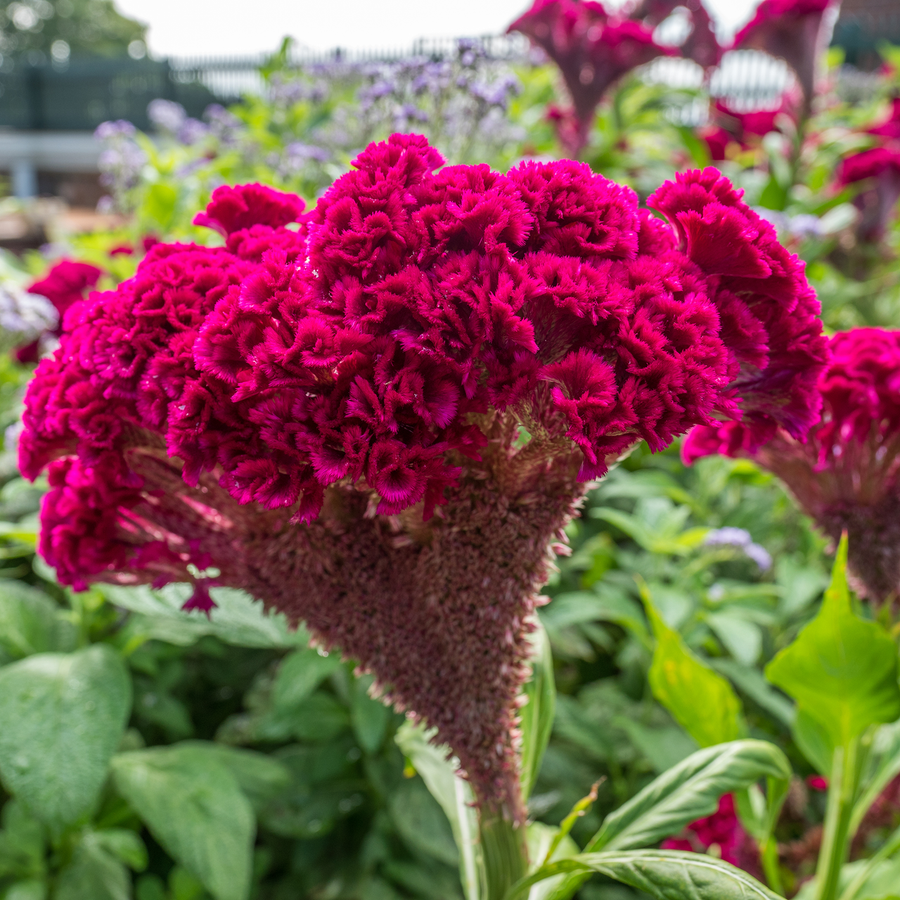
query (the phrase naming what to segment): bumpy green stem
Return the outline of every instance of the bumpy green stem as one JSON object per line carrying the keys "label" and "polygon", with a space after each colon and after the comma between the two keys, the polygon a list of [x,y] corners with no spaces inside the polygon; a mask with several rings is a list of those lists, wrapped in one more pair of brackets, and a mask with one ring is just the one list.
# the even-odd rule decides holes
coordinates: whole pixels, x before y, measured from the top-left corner
{"label": "bumpy green stem", "polygon": [[858,759],[860,748],[859,739],[854,739],[845,746],[836,748],[832,768],[832,775],[829,785],[828,800],[822,845],[817,868],[817,886],[815,900],[837,900],[840,872],[849,855],[849,846],[852,835],[850,826],[859,773]]}
{"label": "bumpy green stem", "polygon": [[514,824],[502,817],[485,815],[480,824],[485,880],[482,893],[483,900],[502,900],[511,886],[527,874],[528,860],[525,826]]}

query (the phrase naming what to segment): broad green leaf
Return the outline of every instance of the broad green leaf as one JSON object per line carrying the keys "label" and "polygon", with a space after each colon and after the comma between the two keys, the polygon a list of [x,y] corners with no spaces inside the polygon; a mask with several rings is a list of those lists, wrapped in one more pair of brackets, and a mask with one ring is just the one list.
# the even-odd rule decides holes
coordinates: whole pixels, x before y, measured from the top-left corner
{"label": "broad green leaf", "polygon": [[275,708],[295,708],[305,701],[325,679],[339,667],[341,663],[339,654],[335,653],[323,655],[316,650],[307,648],[295,651],[284,658],[280,665],[273,686],[272,703]]}
{"label": "broad green leaf", "polygon": [[820,774],[826,777],[830,777],[832,772],[832,763],[835,746],[831,736],[826,726],[801,708],[796,710],[795,719],[791,729],[792,735],[797,746],[806,758]]}
{"label": "broad green leaf", "polygon": [[768,679],[795,699],[800,709],[823,725],[836,746],[845,746],[871,725],[894,722],[900,715],[900,689],[898,685],[897,648],[891,637],[879,623],[865,620],[854,613],[846,578],[847,540],[845,536],[840,543],[832,575],[820,612],[800,633],[794,642],[779,653],[766,669]]}
{"label": "broad green leaf", "polygon": [[184,748],[196,748],[210,758],[215,760],[229,770],[244,794],[257,812],[264,808],[270,801],[288,789],[291,783],[291,773],[287,766],[270,755],[246,749],[228,746],[223,744],[199,741],[184,741],[177,746]]}
{"label": "broad green leaf", "polygon": [[[689,528],[683,531],[676,527],[663,527],[656,529],[650,527],[637,516],[614,509],[602,507],[595,507],[590,510],[591,517],[600,519],[615,526],[625,533],[644,549],[657,554],[683,556],[689,554],[702,543],[709,529],[704,527]],[[684,518],[690,513],[690,507],[680,507],[685,511]]]}
{"label": "broad green leaf", "polygon": [[419,778],[403,780],[392,792],[388,802],[388,808],[393,822],[398,832],[408,846],[453,867],[459,864],[459,854],[450,825],[440,806]]}
{"label": "broad green leaf", "polygon": [[538,623],[530,639],[532,654],[531,662],[532,674],[524,686],[524,693],[527,700],[520,713],[523,738],[521,752],[521,779],[523,798],[527,801],[537,779],[542,759],[552,732],[556,697],[552,653],[548,637],[543,627]]}
{"label": "broad green leaf", "polygon": [[191,645],[204,635],[213,635],[226,643],[238,646],[262,648],[283,648],[306,647],[310,636],[302,626],[294,630],[289,627],[285,615],[266,613],[262,604],[242,591],[226,588],[211,588],[211,595],[217,604],[209,619],[199,612],[184,612],[181,608],[193,591],[189,585],[175,583],[155,591],[147,586],[127,587],[103,584],[94,586],[114,604],[139,614],[140,618],[130,626],[136,634],[182,646]]}
{"label": "broad green leaf", "polygon": [[350,714],[352,727],[362,749],[370,754],[375,753],[383,743],[392,714],[390,708],[379,700],[370,696],[369,689],[373,679],[369,676],[364,676],[354,681],[351,702]]}
{"label": "broad green leaf", "polygon": [[525,900],[531,886],[545,879],[565,873],[592,874],[597,873],[630,886],[660,900],[782,900],[747,873],[723,861],[701,854],[674,851],[644,850],[625,852],[585,853],[573,858],[547,864],[530,876],[513,886],[507,894],[505,900]]}
{"label": "broad green leaf", "polygon": [[56,833],[87,815],[95,804],[107,773],[109,762],[124,732],[131,705],[131,686],[127,671],[118,655],[106,645],[98,644],[71,654],[38,654],[0,669],[0,775],[5,786]]}
{"label": "broad green leaf", "polygon": [[250,888],[251,864],[255,826],[252,808],[229,769],[201,745],[194,743],[188,746],[176,745],[119,754],[112,759],[112,770],[116,788],[167,852],[197,878],[217,900],[247,900]]}
{"label": "broad green leaf", "polygon": [[72,860],[58,875],[56,889],[53,895],[53,900],[131,900],[130,877],[124,865],[102,847],[93,834],[88,834],[75,850]]}
{"label": "broad green leaf", "polygon": [[148,866],[148,855],[144,843],[136,832],[129,829],[119,828],[111,828],[93,832],[93,840],[105,850],[136,872],[142,872]]}
{"label": "broad green leaf", "polygon": [[42,879],[28,879],[13,883],[6,891],[4,895],[4,900],[46,900],[48,893],[48,889],[47,882]]}
{"label": "broad green leaf", "polygon": [[44,874],[46,841],[45,830],[38,820],[17,799],[10,799],[2,807],[2,821],[3,827],[0,831],[0,881],[5,878],[12,878],[30,881]]}
{"label": "broad green leaf", "polygon": [[480,894],[481,847],[478,841],[478,821],[471,786],[456,775],[456,767],[448,758],[449,750],[445,747],[438,747],[429,742],[430,733],[422,726],[406,721],[396,732],[395,741],[421,777],[432,795],[439,803],[450,823],[456,845],[459,851],[460,876],[466,900],[479,900]]}
{"label": "broad green leaf", "polygon": [[74,650],[76,643],[76,635],[73,625],[61,618],[59,608],[44,593],[21,582],[3,579],[0,583],[0,646],[16,659],[39,653]]}
{"label": "broad green leaf", "polygon": [[741,703],[728,681],[694,655],[688,648],[678,633],[666,624],[656,610],[647,589],[642,585],[642,593],[652,629],[657,641],[648,677],[654,695],[702,748],[738,739],[745,731]]}
{"label": "broad green leaf", "polygon": [[707,623],[726,649],[736,661],[747,666],[753,666],[759,659],[762,649],[762,633],[759,625],[749,621],[738,613],[726,610],[710,613],[706,618]]}
{"label": "broad green leaf", "polygon": [[789,782],[791,775],[791,768],[783,752],[775,744],[754,740],[741,740],[698,751],[670,770],[657,778],[630,800],[607,817],[599,830],[587,844],[587,851],[635,849],[655,844],[666,837],[676,834],[689,822],[712,814],[717,808],[720,797],[724,794],[745,788],[764,778],[779,782]]}
{"label": "broad green leaf", "polygon": [[726,658],[720,658],[711,662],[715,669],[729,679],[739,691],[761,707],[786,727],[791,727],[795,720],[796,712],[794,705],[780,692],[774,689],[757,669]]}

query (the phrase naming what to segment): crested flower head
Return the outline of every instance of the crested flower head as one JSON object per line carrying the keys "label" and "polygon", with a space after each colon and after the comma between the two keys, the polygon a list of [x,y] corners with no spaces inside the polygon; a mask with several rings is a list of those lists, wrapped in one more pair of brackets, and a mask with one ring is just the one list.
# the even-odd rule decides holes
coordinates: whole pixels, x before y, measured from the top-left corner
{"label": "crested flower head", "polygon": [[802,89],[804,100],[802,112],[803,119],[809,114],[819,72],[820,61],[830,41],[840,4],[839,0],[764,0],[758,7],[753,19],[736,34],[733,44],[733,49],[757,49],[784,60],[794,71]]}
{"label": "crested flower head", "polygon": [[522,32],[546,52],[559,68],[572,101],[572,114],[563,119],[563,125],[575,124],[559,133],[566,141],[566,150],[574,154],[584,146],[595,110],[606,92],[614,82],[633,69],[671,51],[655,43],[650,29],[640,22],[611,16],[601,3],[590,0],[535,0],[533,6],[510,25],[508,30]]}
{"label": "crested flower head", "polygon": [[419,136],[399,135],[368,147],[307,215],[257,186],[234,188],[226,206],[217,195],[205,215],[227,233],[225,248],[157,244],[129,281],[70,310],[61,349],[41,366],[29,389],[20,463],[30,478],[48,466],[52,487],[43,507],[42,551],[64,583],[195,581],[191,607],[209,611],[211,583],[243,588],[361,661],[393,702],[430,722],[458,756],[482,803],[518,820],[523,817],[516,765],[516,697],[526,672],[527,633],[552,553],[588,482],[641,438],[658,450],[694,425],[735,418],[754,435],[783,427],[800,437],[819,409],[805,382],[823,359],[814,301],[797,262],[716,170],[689,173],[656,192],[655,205],[669,222],[638,208],[636,194],[571,161],[522,164],[504,175],[484,165],[445,167],[441,155]]}
{"label": "crested flower head", "polygon": [[833,360],[818,382],[824,404],[820,421],[802,443],[780,429],[771,440],[753,450],[746,446],[739,426],[729,424],[716,428],[702,427],[694,430],[685,443],[684,454],[688,462],[712,452],[749,456],[781,478],[793,493],[806,513],[836,542],[844,529],[849,534],[849,563],[858,585],[873,601],[880,602],[900,591],[900,532],[896,515],[900,486],[900,332],[863,328],[835,335],[829,342]]}

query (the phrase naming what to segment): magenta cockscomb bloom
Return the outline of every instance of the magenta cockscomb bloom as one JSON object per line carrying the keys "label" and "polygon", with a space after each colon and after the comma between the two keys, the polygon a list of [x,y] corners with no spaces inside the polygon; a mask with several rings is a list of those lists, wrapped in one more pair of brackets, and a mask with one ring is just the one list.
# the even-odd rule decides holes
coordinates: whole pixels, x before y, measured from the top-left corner
{"label": "magenta cockscomb bloom", "polygon": [[683,448],[687,461],[714,452],[751,457],[783,480],[803,508],[835,542],[846,529],[849,536],[849,564],[858,588],[877,604],[900,593],[900,523],[896,514],[900,498],[900,332],[863,328],[835,335],[830,341],[833,360],[818,382],[824,403],[821,420],[810,432],[805,444],[780,429],[770,441],[750,451],[744,443],[739,426],[704,427],[693,430]]}
{"label": "magenta cockscomb bloom", "polygon": [[689,30],[681,43],[677,45],[678,53],[685,58],[693,60],[705,69],[715,67],[720,63],[723,50],[716,37],[715,24],[701,0],[641,0],[630,14],[630,18],[642,22],[646,25],[655,28],[677,11],[687,17]]}
{"label": "magenta cockscomb bloom", "polygon": [[885,146],[870,148],[842,159],[838,172],[838,185],[844,185],[865,182],[853,202],[862,213],[856,228],[857,235],[864,242],[877,243],[883,238],[896,214],[897,205],[900,200],[900,146],[890,142]]}
{"label": "magenta cockscomb bloom", "polygon": [[210,584],[240,587],[309,627],[320,642],[359,659],[394,703],[429,721],[461,760],[483,808],[523,821],[516,760],[516,699],[526,672],[530,624],[552,555],[589,482],[641,438],[658,450],[694,425],[739,418],[752,433],[784,427],[799,438],[818,414],[817,397],[803,386],[821,368],[823,346],[802,264],[777,244],[772,228],[753,213],[716,169],[688,173],[659,189],[653,201],[671,224],[638,208],[636,195],[572,161],[522,164],[503,176],[484,165],[448,167],[422,137],[398,135],[367,148],[306,216],[296,199],[254,186],[219,190],[203,217],[227,234],[224,248],[157,244],[132,279],[70,310],[58,354],[42,363],[28,391],[20,464],[29,478],[48,467],[51,486],[42,510],[41,550],[63,583],[194,581],[193,608],[210,609]]}
{"label": "magenta cockscomb bloom", "polygon": [[659,56],[672,53],[671,49],[659,46],[653,41],[652,31],[641,22],[610,16],[601,3],[584,0],[536,0],[531,8],[509,26],[509,31],[519,31],[544,50],[560,69],[572,102],[572,109],[558,116],[558,134],[567,152],[575,156],[586,144],[596,108],[610,86],[625,74]]}
{"label": "magenta cockscomb bloom", "polygon": [[763,877],[759,852],[755,842],[743,827],[737,814],[733,794],[725,794],[720,798],[718,808],[712,815],[696,820],[685,827],[680,836],[667,839],[661,843],[661,849],[706,853],[712,849],[717,857],[759,878]]}
{"label": "magenta cockscomb bloom", "polygon": [[[44,277],[28,286],[28,293],[44,296],[52,303],[59,315],[60,326],[52,333],[57,337],[61,332],[61,324],[66,311],[73,305],[82,300],[86,291],[95,286],[103,273],[101,269],[86,263],[69,260],[61,260],[52,267]],[[14,353],[18,361],[24,363],[36,362],[40,352],[40,341],[38,340],[18,348]]]}
{"label": "magenta cockscomb bloom", "polygon": [[892,98],[891,105],[891,110],[887,118],[882,122],[868,129],[867,133],[890,140],[900,141],[900,97]]}
{"label": "magenta cockscomb bloom", "polygon": [[830,42],[841,0],[764,0],[757,9],[754,17],[734,38],[733,49],[756,49],[785,60],[795,73],[803,93],[801,117],[805,119],[809,114],[819,72],[820,61]]}

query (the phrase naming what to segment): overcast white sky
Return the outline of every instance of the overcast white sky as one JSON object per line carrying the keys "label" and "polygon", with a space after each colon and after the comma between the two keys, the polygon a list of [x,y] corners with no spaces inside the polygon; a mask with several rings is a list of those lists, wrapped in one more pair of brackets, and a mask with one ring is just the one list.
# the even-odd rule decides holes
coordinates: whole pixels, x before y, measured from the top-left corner
{"label": "overcast white sky", "polygon": [[[125,14],[149,24],[149,47],[154,56],[239,55],[275,50],[284,35],[291,35],[301,44],[313,49],[348,48],[404,48],[418,38],[471,36],[502,32],[509,23],[532,4],[529,0],[357,0],[116,0],[117,7]],[[705,0],[724,33],[730,34],[748,19],[759,0]]]}

